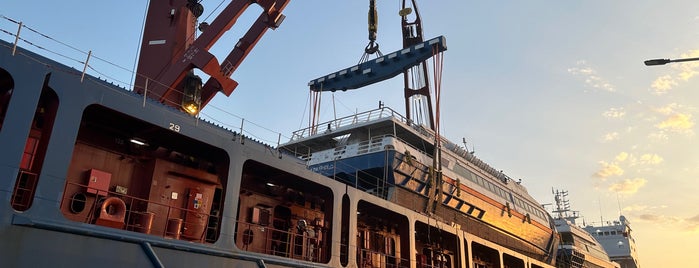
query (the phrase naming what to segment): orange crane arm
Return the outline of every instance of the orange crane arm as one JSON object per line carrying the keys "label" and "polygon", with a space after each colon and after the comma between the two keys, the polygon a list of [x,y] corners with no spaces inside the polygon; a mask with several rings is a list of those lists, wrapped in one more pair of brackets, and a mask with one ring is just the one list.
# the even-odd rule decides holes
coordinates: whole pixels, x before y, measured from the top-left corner
{"label": "orange crane arm", "polygon": [[[268,28],[276,29],[285,17],[280,13],[291,0],[234,0],[206,27],[200,27],[202,34],[194,40],[195,15],[204,11],[191,7],[199,4],[197,0],[176,0],[174,1],[151,1],[146,22],[138,67],[135,91],[174,107],[180,107],[183,97],[182,91],[186,82],[185,78],[196,67],[211,76],[201,89],[201,102],[199,110],[205,106],[217,92],[221,91],[228,97],[239,84],[229,77],[236,70]],[[225,59],[220,64],[216,57],[208,51],[226,31],[232,27],[240,16],[253,2],[262,7],[262,13]],[[156,82],[146,84],[148,80],[155,80]]]}

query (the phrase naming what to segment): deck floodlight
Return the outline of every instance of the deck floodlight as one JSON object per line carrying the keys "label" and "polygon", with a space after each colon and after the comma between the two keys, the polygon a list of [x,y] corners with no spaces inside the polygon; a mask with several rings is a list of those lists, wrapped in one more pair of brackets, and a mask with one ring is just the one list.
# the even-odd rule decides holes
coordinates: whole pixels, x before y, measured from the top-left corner
{"label": "deck floodlight", "polygon": [[198,113],[201,106],[202,79],[197,75],[190,71],[185,78],[185,84],[183,89],[184,93],[183,95],[181,107],[188,113],[192,115],[196,115]]}

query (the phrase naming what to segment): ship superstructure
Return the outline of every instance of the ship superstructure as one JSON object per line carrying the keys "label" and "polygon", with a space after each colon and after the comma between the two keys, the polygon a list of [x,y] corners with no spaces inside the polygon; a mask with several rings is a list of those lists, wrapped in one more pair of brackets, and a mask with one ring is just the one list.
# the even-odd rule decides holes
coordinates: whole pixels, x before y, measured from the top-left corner
{"label": "ship superstructure", "polygon": [[640,267],[635,238],[633,236],[630,222],[624,215],[620,216],[618,221],[608,222],[603,224],[589,225],[584,227],[585,230],[598,240],[607,252],[612,260],[620,264],[620,268],[636,268]]}
{"label": "ship superstructure", "polygon": [[618,268],[619,264],[612,261],[603,247],[595,238],[578,225],[575,220],[579,218],[578,213],[570,209],[570,204],[567,198],[568,191],[555,190],[554,194],[556,210],[553,211],[556,229],[561,237],[561,241],[558,252],[556,266],[562,268],[581,268],[585,267],[596,268]]}
{"label": "ship superstructure", "polygon": [[548,262],[552,260],[558,242],[551,218],[518,181],[513,180],[503,173],[493,168],[459,146],[443,138],[444,149],[441,160],[443,176],[439,182],[432,167],[435,133],[422,126],[416,125],[389,108],[383,107],[378,109],[342,118],[321,124],[326,127],[313,135],[313,128],[303,129],[294,133],[293,140],[281,147],[308,161],[309,168],[331,178],[390,201],[460,227],[533,258]]}

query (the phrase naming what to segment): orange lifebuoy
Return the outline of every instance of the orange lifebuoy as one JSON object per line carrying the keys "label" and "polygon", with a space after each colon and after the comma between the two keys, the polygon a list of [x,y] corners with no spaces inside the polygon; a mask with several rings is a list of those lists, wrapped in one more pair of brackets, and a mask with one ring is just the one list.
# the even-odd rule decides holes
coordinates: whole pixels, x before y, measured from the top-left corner
{"label": "orange lifebuoy", "polygon": [[100,209],[99,218],[101,219],[113,221],[118,222],[124,222],[126,214],[126,207],[125,203],[122,199],[115,197],[108,197],[103,201]]}

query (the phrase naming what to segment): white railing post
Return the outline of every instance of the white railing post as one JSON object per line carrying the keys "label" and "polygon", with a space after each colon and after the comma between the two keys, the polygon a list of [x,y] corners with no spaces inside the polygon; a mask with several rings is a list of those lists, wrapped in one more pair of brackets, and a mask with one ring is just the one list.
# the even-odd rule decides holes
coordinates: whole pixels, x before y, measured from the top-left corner
{"label": "white railing post", "polygon": [[144,86],[143,101],[143,106],[144,108],[146,104],[147,94],[149,78],[146,78]]}
{"label": "white railing post", "polygon": [[21,22],[19,22],[19,26],[17,32],[15,36],[15,40],[14,45],[12,50],[12,54],[14,57],[17,46],[20,34],[23,23]]}
{"label": "white railing post", "polygon": [[84,67],[81,78],[81,83],[83,82],[86,70],[88,66],[89,61],[91,56],[91,49],[88,53],[88,55],[84,65]]}
{"label": "white railing post", "polygon": [[278,133],[278,135],[277,148],[279,148],[280,144],[281,137],[281,133]]}
{"label": "white railing post", "polygon": [[241,144],[244,144],[243,128],[244,123],[244,119],[245,118],[241,119],[240,132],[241,140]]}

